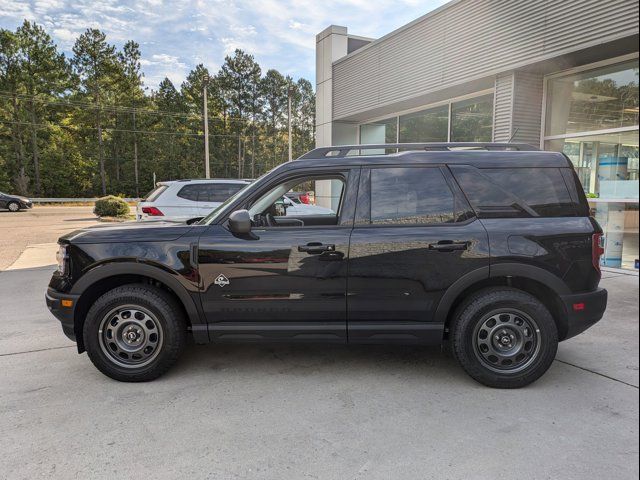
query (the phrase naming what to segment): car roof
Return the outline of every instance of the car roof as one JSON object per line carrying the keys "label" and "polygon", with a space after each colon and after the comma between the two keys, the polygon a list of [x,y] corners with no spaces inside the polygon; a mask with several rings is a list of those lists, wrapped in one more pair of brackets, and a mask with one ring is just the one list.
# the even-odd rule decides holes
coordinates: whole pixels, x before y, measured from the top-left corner
{"label": "car roof", "polygon": [[245,179],[179,179],[181,180],[163,181],[157,182],[157,185],[163,185],[167,186],[179,183],[182,184],[248,184],[252,181]]}
{"label": "car roof", "polygon": [[292,162],[288,162],[289,168],[295,168],[315,166],[365,166],[388,165],[415,165],[428,164],[469,165],[481,168],[512,168],[545,167],[565,168],[571,166],[571,162],[563,153],[534,150],[471,150],[442,150],[424,151],[412,150],[380,155],[328,156],[313,158],[312,152]]}

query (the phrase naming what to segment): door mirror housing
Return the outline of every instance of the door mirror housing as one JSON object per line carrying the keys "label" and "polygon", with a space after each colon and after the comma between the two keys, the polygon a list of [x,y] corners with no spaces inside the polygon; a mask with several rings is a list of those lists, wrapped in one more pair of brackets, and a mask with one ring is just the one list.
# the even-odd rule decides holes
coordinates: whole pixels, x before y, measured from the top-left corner
{"label": "door mirror housing", "polygon": [[235,211],[229,216],[229,228],[232,233],[241,235],[250,233],[252,227],[250,214],[248,210],[244,209]]}

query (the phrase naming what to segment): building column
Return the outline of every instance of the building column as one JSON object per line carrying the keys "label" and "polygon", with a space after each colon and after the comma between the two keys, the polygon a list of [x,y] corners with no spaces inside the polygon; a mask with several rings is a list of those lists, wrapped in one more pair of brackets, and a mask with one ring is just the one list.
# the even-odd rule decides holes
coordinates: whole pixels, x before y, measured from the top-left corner
{"label": "building column", "polygon": [[540,146],[543,103],[543,85],[544,79],[543,75],[529,72],[514,71],[497,75],[495,81],[494,113],[493,128],[493,141],[498,142],[506,142],[510,140],[514,143],[527,143],[537,147]]}
{"label": "building column", "polygon": [[316,147],[333,145],[332,130],[332,63],[348,54],[348,44],[347,27],[332,25],[327,28],[316,36]]}

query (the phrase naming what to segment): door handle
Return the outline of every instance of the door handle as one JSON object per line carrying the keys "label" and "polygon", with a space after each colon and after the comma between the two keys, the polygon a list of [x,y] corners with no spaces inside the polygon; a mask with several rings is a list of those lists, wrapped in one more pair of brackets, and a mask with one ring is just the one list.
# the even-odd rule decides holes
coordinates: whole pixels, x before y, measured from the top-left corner
{"label": "door handle", "polygon": [[429,250],[434,250],[443,252],[447,252],[463,250],[467,250],[468,246],[468,242],[464,241],[462,242],[458,242],[450,240],[443,240],[436,243],[432,243],[428,245]]}
{"label": "door handle", "polygon": [[298,245],[298,252],[305,252],[311,254],[320,254],[324,252],[335,252],[335,245],[331,244],[323,244],[319,242],[311,242],[305,245]]}

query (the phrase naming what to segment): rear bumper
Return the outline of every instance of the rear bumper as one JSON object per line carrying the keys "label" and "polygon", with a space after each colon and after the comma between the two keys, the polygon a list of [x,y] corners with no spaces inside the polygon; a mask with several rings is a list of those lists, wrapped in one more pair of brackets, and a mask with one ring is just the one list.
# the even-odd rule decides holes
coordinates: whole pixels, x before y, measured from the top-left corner
{"label": "rear bumper", "polygon": [[[62,329],[65,335],[72,340],[76,341],[74,326],[74,311],[79,295],[75,295],[65,294],[51,288],[48,288],[45,297],[47,306],[51,312],[61,323]],[[72,301],[73,303],[71,307],[66,307],[62,306],[62,301],[63,299]]]}
{"label": "rear bumper", "polygon": [[567,313],[568,326],[567,333],[564,339],[569,339],[581,333],[596,323],[603,317],[607,304],[608,294],[606,289],[599,288],[591,292],[571,295],[560,296],[563,302]]}

